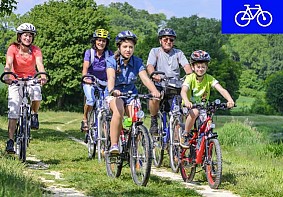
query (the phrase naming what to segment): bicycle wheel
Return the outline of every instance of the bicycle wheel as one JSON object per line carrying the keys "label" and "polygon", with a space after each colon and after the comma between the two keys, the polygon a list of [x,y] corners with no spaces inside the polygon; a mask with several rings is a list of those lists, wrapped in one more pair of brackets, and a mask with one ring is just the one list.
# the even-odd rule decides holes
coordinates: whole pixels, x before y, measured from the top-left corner
{"label": "bicycle wheel", "polygon": [[208,160],[205,167],[207,180],[210,187],[210,188],[215,189],[219,186],[221,182],[222,172],[222,155],[220,145],[218,139],[210,139],[208,143],[208,147],[207,158]]}
{"label": "bicycle wheel", "polygon": [[179,133],[183,131],[184,129],[184,124],[182,124],[179,117],[175,117],[173,121],[171,132],[172,130],[172,133],[170,133],[170,145],[169,152],[170,162],[170,166],[173,172],[178,173],[179,171],[180,159],[180,154],[181,148],[179,144],[180,144]]}
{"label": "bicycle wheel", "polygon": [[22,162],[25,162],[26,160],[27,143],[28,139],[27,137],[28,133],[28,124],[27,109],[25,108],[23,108],[23,114],[21,124],[20,126],[21,128],[20,134],[21,132],[20,148],[20,152],[19,157]]}
{"label": "bicycle wheel", "polygon": [[158,115],[158,135],[156,136],[151,135],[152,139],[153,153],[154,166],[158,168],[162,165],[163,160],[164,156],[164,147],[163,134],[164,130],[163,125],[163,116],[161,112],[159,112]]}
{"label": "bicycle wheel", "polygon": [[[121,174],[122,169],[123,165],[123,161],[120,156],[121,155],[110,155],[109,150],[111,145],[110,140],[110,120],[107,120],[106,117],[103,117],[102,122],[103,128],[105,132],[106,136],[106,140],[105,142],[106,148],[104,153],[106,166],[107,175],[112,178],[119,177]],[[120,151],[121,153],[121,143],[119,139],[119,143]]]}
{"label": "bicycle wheel", "polygon": [[87,136],[88,153],[88,158],[90,159],[95,158],[96,150],[96,136],[95,119],[95,112],[96,111],[92,110],[88,113],[88,120],[87,120],[89,127],[88,132],[86,138]]}
{"label": "bicycle wheel", "polygon": [[[184,181],[187,182],[192,182],[194,178],[196,171],[196,164],[194,163],[195,155],[195,145],[191,144],[189,149],[185,149],[181,148],[182,154],[181,152],[180,163],[180,169],[181,175]],[[189,156],[186,156],[186,152],[187,154]]]}
{"label": "bicycle wheel", "polygon": [[130,148],[130,166],[132,178],[134,182],[138,185],[142,186],[146,186],[149,179],[151,169],[152,161],[152,152],[150,140],[149,133],[147,129],[144,125],[140,125],[136,127],[137,131],[137,135],[133,136]]}
{"label": "bicycle wheel", "polygon": [[107,116],[107,112],[103,112],[102,116],[101,116],[98,121],[97,136],[98,134],[97,143],[97,157],[99,162],[101,162],[104,157],[104,153],[106,148],[106,138],[107,130],[105,126],[104,127],[105,123],[105,122],[102,121],[103,117]]}

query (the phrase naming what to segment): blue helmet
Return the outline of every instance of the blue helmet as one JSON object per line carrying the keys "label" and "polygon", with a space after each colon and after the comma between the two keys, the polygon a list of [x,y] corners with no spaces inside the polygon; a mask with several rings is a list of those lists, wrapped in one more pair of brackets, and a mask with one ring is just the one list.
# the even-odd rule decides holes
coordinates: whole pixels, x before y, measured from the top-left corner
{"label": "blue helmet", "polygon": [[118,34],[115,39],[116,45],[119,45],[121,41],[123,41],[127,39],[133,40],[134,44],[136,44],[137,40],[137,36],[135,34],[128,30],[124,31],[123,31]]}
{"label": "blue helmet", "polygon": [[170,28],[165,28],[161,30],[160,30],[158,34],[158,38],[160,38],[164,36],[172,36],[176,38],[177,36],[174,30]]}

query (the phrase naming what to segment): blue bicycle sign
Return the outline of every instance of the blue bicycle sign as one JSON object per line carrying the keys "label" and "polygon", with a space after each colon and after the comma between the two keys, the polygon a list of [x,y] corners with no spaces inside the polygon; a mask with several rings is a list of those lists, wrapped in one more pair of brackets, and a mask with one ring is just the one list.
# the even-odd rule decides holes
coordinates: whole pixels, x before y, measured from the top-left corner
{"label": "blue bicycle sign", "polygon": [[[259,4],[255,4],[255,7],[250,7],[250,5],[249,4],[245,4],[246,10],[244,11],[239,11],[235,16],[235,22],[238,26],[243,27],[249,25],[250,21],[256,19],[257,22],[260,26],[265,27],[269,26],[272,22],[272,17],[271,13],[267,11],[263,11],[260,5]],[[255,12],[252,12],[253,11]]]}

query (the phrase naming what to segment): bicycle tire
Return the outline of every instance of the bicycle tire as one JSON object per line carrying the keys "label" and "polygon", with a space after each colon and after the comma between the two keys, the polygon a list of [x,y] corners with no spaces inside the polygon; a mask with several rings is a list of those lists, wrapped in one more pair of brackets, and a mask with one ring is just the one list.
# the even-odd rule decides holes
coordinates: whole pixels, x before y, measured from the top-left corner
{"label": "bicycle tire", "polygon": [[[193,181],[196,171],[196,164],[194,163],[195,155],[195,146],[192,144],[189,149],[182,149],[184,148],[180,149],[185,152],[182,154],[180,154],[184,156],[180,158],[180,172],[182,177],[184,181],[189,183]],[[187,155],[186,157],[186,152],[189,151],[189,153],[187,153],[188,157]]]}
{"label": "bicycle tire", "polygon": [[97,141],[97,157],[99,162],[101,162],[102,161],[104,157],[104,153],[106,148],[106,135],[107,131],[104,129],[103,128],[103,120],[102,122],[103,117],[107,116],[107,112],[105,110],[102,114],[102,115],[98,121],[97,136],[98,134]]}
{"label": "bicycle tire", "polygon": [[173,172],[177,173],[179,172],[180,160],[180,151],[181,149],[180,144],[179,133],[183,131],[184,129],[184,124],[182,124],[179,117],[175,117],[173,121],[172,128],[172,133],[170,133],[170,141],[169,154],[169,158],[170,166]]}
{"label": "bicycle tire", "polygon": [[152,136],[151,134],[152,142],[153,156],[154,166],[157,168],[161,167],[162,163],[163,163],[164,155],[164,147],[163,134],[164,130],[163,125],[163,116],[161,112],[159,112],[158,115],[158,136]]}
{"label": "bicycle tire", "polygon": [[[106,145],[106,149],[104,153],[105,157],[105,161],[107,174],[109,177],[116,178],[120,176],[121,174],[122,169],[123,165],[123,161],[120,156],[121,155],[113,155],[115,156],[110,155],[109,150],[111,145],[110,138],[110,120],[108,120],[107,116],[104,116],[102,120],[104,127],[106,135],[106,139],[105,143]],[[119,141],[119,147],[121,147],[121,143]]]}
{"label": "bicycle tire", "polygon": [[136,134],[132,139],[130,149],[130,166],[132,178],[135,183],[140,186],[146,186],[148,182],[150,175],[151,168],[152,162],[152,149],[149,133],[147,129],[144,125],[140,125],[136,128],[137,132],[137,136]]}
{"label": "bicycle tire", "polygon": [[219,141],[215,138],[208,140],[208,149],[207,156],[208,162],[207,160],[205,168],[207,180],[210,187],[210,188],[215,189],[217,189],[219,186],[221,182],[222,174],[222,155]]}
{"label": "bicycle tire", "polygon": [[23,108],[23,112],[22,121],[22,125],[20,125],[22,128],[22,134],[20,142],[21,142],[20,145],[20,160],[23,162],[27,161],[26,160],[27,144],[28,137],[27,139],[28,132],[27,129],[28,131],[28,127],[27,123],[28,125],[27,109],[25,108]]}
{"label": "bicycle tire", "polygon": [[94,123],[95,125],[95,113],[93,109],[88,113],[88,121],[87,119],[89,129],[88,130],[87,140],[88,152],[88,158],[91,159],[95,158],[96,151],[95,132]]}

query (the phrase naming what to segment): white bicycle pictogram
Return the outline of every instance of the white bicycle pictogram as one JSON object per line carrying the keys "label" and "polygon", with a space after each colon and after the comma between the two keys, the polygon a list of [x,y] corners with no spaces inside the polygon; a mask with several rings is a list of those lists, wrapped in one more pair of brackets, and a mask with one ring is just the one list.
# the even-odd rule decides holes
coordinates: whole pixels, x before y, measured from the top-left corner
{"label": "white bicycle pictogram", "polygon": [[[255,4],[255,7],[250,7],[250,5],[248,4],[243,5],[246,7],[247,7],[245,11],[239,11],[235,16],[235,22],[238,26],[243,27],[247,26],[250,22],[252,20],[256,18],[257,22],[260,26],[265,27],[269,26],[272,22],[272,17],[271,13],[267,11],[263,11],[260,5],[259,4]],[[257,10],[255,14],[253,14],[251,10]]]}

